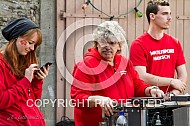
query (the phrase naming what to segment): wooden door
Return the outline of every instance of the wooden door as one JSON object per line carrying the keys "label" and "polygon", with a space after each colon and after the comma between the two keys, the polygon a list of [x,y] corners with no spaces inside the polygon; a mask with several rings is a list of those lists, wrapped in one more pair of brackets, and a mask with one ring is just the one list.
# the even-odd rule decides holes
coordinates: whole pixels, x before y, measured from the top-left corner
{"label": "wooden door", "polygon": [[[70,100],[70,83],[65,80],[65,76],[69,78],[72,72],[74,64],[80,60],[81,60],[83,55],[86,51],[88,47],[92,46],[92,43],[86,41],[90,41],[89,38],[90,34],[92,34],[93,30],[96,26],[95,25],[102,22],[102,21],[109,20],[109,17],[100,12],[96,10],[89,4],[84,11],[81,9],[83,5],[86,1],[84,0],[57,0],[57,40],[58,42],[63,32],[66,37],[64,49],[60,52],[58,52],[61,56],[57,58],[57,63],[62,57],[65,64],[65,66],[57,70],[57,98],[59,99]],[[127,39],[129,47],[130,47],[132,41],[146,31],[148,27],[147,19],[146,18],[145,11],[146,5],[149,0],[143,0],[137,8],[143,13],[143,17],[137,17],[135,11],[132,9],[138,4],[140,0],[91,0],[95,7],[101,10],[105,13],[111,16],[117,17],[118,15],[127,13],[129,14],[124,15],[119,18],[113,20],[119,21],[119,23],[127,33]],[[171,35],[179,39],[183,47],[184,52],[187,63],[187,70],[190,70],[190,55],[189,51],[190,45],[189,39],[190,31],[190,0],[168,0],[170,3],[172,12],[172,16],[173,20],[170,28],[167,32]],[[73,118],[73,107],[70,107],[69,104],[64,101],[65,106],[61,106],[57,107],[57,121],[59,121],[60,117],[64,114],[70,118]],[[190,93],[190,83],[186,91],[186,92]],[[70,29],[69,26],[72,26],[71,30],[66,31],[66,29]],[[87,24],[94,24],[91,26]],[[68,70],[68,73],[65,71]]]}

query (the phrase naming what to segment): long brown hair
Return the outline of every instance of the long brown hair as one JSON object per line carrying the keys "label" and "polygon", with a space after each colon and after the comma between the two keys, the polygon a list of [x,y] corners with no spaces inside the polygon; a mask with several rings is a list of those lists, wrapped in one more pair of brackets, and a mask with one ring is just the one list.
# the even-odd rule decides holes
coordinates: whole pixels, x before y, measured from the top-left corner
{"label": "long brown hair", "polygon": [[23,56],[24,55],[19,55],[16,44],[17,39],[13,39],[6,44],[4,51],[4,53],[3,53],[5,58],[9,64],[10,66],[10,68],[13,74],[19,78],[20,78],[24,77],[25,71],[25,69],[29,67],[31,63],[32,65],[33,63],[37,64],[38,62],[36,54],[36,51],[39,46],[42,42],[42,34],[40,30],[41,29],[36,28],[34,29],[28,30],[28,31],[21,35],[19,36],[24,37],[25,37],[30,39],[33,34],[36,33],[37,33],[38,37],[38,41],[36,43],[34,47],[34,50],[29,52],[27,55]]}

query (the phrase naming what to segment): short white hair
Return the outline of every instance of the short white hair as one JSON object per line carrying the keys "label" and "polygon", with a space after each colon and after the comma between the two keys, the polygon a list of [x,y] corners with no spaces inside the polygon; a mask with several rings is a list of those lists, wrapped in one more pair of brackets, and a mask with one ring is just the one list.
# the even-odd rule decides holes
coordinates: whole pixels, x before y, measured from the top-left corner
{"label": "short white hair", "polygon": [[94,41],[99,42],[100,42],[104,41],[108,39],[114,42],[119,42],[119,43],[121,46],[126,44],[127,43],[126,40],[126,34],[122,27],[117,23],[119,22],[113,21],[106,21],[104,22],[99,25],[98,26],[94,31],[93,33],[93,37]]}

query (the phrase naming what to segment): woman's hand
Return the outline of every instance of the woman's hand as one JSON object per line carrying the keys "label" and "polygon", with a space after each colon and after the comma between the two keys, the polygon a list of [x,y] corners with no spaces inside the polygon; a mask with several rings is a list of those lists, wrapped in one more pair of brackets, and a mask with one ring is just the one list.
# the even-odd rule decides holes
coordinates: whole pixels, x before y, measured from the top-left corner
{"label": "woman's hand", "polygon": [[35,64],[31,64],[25,71],[25,77],[31,82],[33,78],[33,74],[36,69],[37,71],[37,68],[35,68],[39,65]]}
{"label": "woman's hand", "polygon": [[101,108],[102,106],[102,111],[108,116],[114,115],[113,114],[113,99],[112,101],[109,97],[99,96],[89,96],[88,100],[91,102],[89,103],[94,105],[90,107],[97,107],[95,106],[100,105]]}
{"label": "woman's hand", "polygon": [[41,79],[43,79],[48,76],[49,70],[49,64],[47,67],[43,66],[43,72],[40,68],[39,70],[36,74],[35,77],[40,80]]}

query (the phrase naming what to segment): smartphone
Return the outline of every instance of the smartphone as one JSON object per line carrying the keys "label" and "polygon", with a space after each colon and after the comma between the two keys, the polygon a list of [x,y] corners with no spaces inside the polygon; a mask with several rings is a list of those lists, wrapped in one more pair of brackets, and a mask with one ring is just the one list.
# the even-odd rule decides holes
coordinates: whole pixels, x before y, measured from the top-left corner
{"label": "smartphone", "polygon": [[47,67],[52,65],[52,63],[51,62],[47,62],[47,63],[39,68],[40,70],[35,70],[34,73],[36,76],[38,71],[39,72],[41,70],[43,72],[44,72],[43,67],[44,65],[47,70]]}

